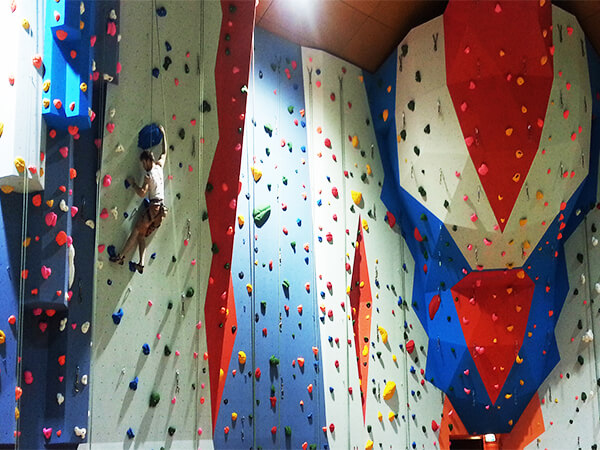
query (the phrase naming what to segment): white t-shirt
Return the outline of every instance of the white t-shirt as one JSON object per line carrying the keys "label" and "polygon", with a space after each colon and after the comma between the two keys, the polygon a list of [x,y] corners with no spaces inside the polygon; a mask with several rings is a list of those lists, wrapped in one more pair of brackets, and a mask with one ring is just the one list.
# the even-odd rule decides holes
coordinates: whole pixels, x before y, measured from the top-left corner
{"label": "white t-shirt", "polygon": [[163,169],[159,164],[154,163],[151,170],[145,172],[145,177],[148,177],[148,187],[147,198],[150,200],[156,200],[164,201],[164,188]]}

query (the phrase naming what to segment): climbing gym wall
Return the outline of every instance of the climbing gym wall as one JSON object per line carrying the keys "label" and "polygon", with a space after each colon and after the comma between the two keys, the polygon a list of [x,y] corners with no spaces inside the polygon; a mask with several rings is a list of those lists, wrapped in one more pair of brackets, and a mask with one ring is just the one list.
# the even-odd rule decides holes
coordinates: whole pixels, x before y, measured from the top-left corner
{"label": "climbing gym wall", "polygon": [[[394,54],[368,83],[372,110],[383,159],[389,162],[382,199],[399,220],[416,263],[412,303],[429,336],[426,378],[447,394],[439,444],[448,447],[448,438],[473,433],[509,433],[501,439],[508,448],[524,447],[544,431],[538,392],[543,408],[550,408],[544,396],[555,382],[553,370],[565,352],[567,357],[555,370],[592,388],[595,369],[574,368],[568,357],[576,350],[565,350],[565,334],[580,344],[582,337],[569,326],[586,333],[589,293],[582,307],[570,307],[561,313],[565,299],[579,281],[587,245],[580,231],[570,236],[596,202],[598,150],[593,141],[594,123],[590,70],[596,61],[574,16],[544,2],[480,3],[450,2],[444,16],[412,30]],[[585,435],[593,445],[597,433],[584,432],[585,422],[595,414],[592,405],[575,409],[580,420],[562,418],[562,440]],[[509,30],[521,20],[541,26],[528,37]],[[590,355],[590,331],[579,349],[578,365]],[[584,403],[589,396],[571,392],[569,401]],[[395,99],[382,87],[395,81]],[[546,429],[557,424],[558,420],[546,420]]]}
{"label": "climbing gym wall", "polygon": [[[98,175],[99,195],[97,241],[90,435],[91,445],[106,448],[140,445],[186,448],[212,447],[213,418],[218,414],[223,378],[219,372],[227,369],[231,339],[223,331],[230,326],[230,317],[221,313],[221,302],[227,306],[237,187],[241,146],[251,44],[253,5],[248,2],[185,2],[125,2],[117,19],[121,41],[119,86],[111,86],[107,93],[101,170]],[[144,205],[125,181],[131,176],[141,183],[138,142],[138,131],[150,123],[163,123],[169,148],[164,172],[165,200],[170,212],[149,242],[143,275],[138,273],[130,261],[138,262],[137,248],[126,256],[124,265],[109,262],[109,255],[120,251]],[[211,267],[211,255],[221,258]],[[153,148],[156,157],[160,156],[160,146]]]}
{"label": "climbing gym wall", "polygon": [[317,287],[319,295],[326,407],[332,447],[385,445],[433,445],[437,440],[423,425],[440,418],[441,396],[425,385],[423,376],[427,351],[427,338],[416,316],[404,299],[411,297],[413,264],[394,219],[380,200],[383,177],[383,170],[368,104],[362,72],[356,67],[321,51],[303,49],[304,73],[311,165],[311,189],[314,197],[313,206]]}

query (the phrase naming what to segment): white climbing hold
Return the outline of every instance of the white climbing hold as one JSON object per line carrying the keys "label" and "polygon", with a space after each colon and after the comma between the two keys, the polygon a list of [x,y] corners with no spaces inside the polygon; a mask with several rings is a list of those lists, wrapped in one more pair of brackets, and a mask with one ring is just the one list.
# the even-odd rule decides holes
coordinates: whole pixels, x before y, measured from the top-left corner
{"label": "white climbing hold", "polygon": [[64,199],[62,199],[59,204],[59,206],[60,210],[64,212],[68,212],[69,209]]}
{"label": "white climbing hold", "polygon": [[114,117],[116,113],[116,109],[113,107],[112,106],[109,110],[109,117],[112,118]]}
{"label": "white climbing hold", "polygon": [[84,223],[90,228],[93,229],[95,229],[95,224],[93,220],[89,219]]}
{"label": "white climbing hold", "polygon": [[75,267],[74,263],[75,255],[75,249],[74,245],[70,245],[68,249],[68,253],[69,275],[69,290],[72,286],[74,281],[75,273]]}
{"label": "white climbing hold", "polygon": [[90,323],[88,320],[81,325],[81,331],[84,335],[85,334],[89,331]]}
{"label": "white climbing hold", "polygon": [[83,15],[85,12],[85,5],[83,1],[81,1],[80,4],[80,15]]}
{"label": "white climbing hold", "polygon": [[586,333],[582,336],[582,342],[589,343],[593,341],[594,337],[593,333],[591,329],[588,329]]}
{"label": "white climbing hold", "polygon": [[103,261],[97,261],[97,267],[100,271],[103,267]]}
{"label": "white climbing hold", "polygon": [[115,152],[120,153],[124,152],[124,147],[120,144],[118,144],[115,149]]}
{"label": "white climbing hold", "polygon": [[114,219],[117,220],[118,218],[118,209],[115,205],[115,207],[111,209],[111,214],[112,214]]}
{"label": "white climbing hold", "polygon": [[81,384],[86,385],[88,384],[88,375],[83,375],[80,380]]}
{"label": "white climbing hold", "polygon": [[60,406],[64,401],[65,399],[63,395],[64,394],[59,393],[58,392],[56,396],[57,398],[57,402]]}
{"label": "white climbing hold", "polygon": [[600,295],[600,283],[599,282],[595,283],[595,287],[594,285],[596,293],[599,293]]}
{"label": "white climbing hold", "polygon": [[76,426],[74,428],[74,433],[79,437],[82,439],[85,439],[87,431],[86,428],[80,428]]}
{"label": "white climbing hold", "polygon": [[586,281],[585,274],[581,274],[580,279],[582,285],[585,284]]}
{"label": "white climbing hold", "polygon": [[62,318],[59,325],[59,331],[64,331],[66,327],[67,322],[67,318]]}
{"label": "white climbing hold", "polygon": [[109,13],[109,18],[112,20],[117,20],[117,15],[115,10],[113,8]]}
{"label": "white climbing hold", "polygon": [[594,235],[591,239],[592,244],[594,247],[598,245],[598,240]]}

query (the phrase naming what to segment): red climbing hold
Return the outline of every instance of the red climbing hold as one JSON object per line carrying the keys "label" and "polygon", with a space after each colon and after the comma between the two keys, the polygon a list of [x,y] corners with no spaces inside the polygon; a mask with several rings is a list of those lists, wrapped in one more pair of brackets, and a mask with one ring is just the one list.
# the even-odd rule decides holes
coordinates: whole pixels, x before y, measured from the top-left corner
{"label": "red climbing hold", "polygon": [[406,344],[406,349],[409,354],[412,354],[415,348],[415,344],[414,340],[410,339]]}
{"label": "red climbing hold", "polygon": [[441,299],[439,295],[435,295],[431,300],[429,306],[429,316],[431,320],[433,320],[438,310],[441,303]]}

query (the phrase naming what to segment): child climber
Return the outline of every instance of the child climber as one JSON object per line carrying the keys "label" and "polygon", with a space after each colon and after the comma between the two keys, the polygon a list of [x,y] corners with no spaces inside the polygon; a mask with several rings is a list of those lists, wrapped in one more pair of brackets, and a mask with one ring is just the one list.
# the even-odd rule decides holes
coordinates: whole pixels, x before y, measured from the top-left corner
{"label": "child climber", "polygon": [[159,227],[166,216],[168,210],[164,204],[164,189],[163,170],[167,155],[167,143],[166,134],[163,126],[159,124],[158,128],[162,135],[162,152],[160,158],[156,162],[153,153],[147,148],[140,155],[140,160],[145,173],[142,185],[138,186],[133,177],[128,177],[127,182],[134,190],[138,196],[144,198],[145,209],[139,217],[121,252],[110,257],[110,261],[122,265],[127,254],[134,248],[137,242],[139,253],[139,263],[130,263],[130,266],[141,274],[143,273],[145,256],[146,244],[145,240]]}

